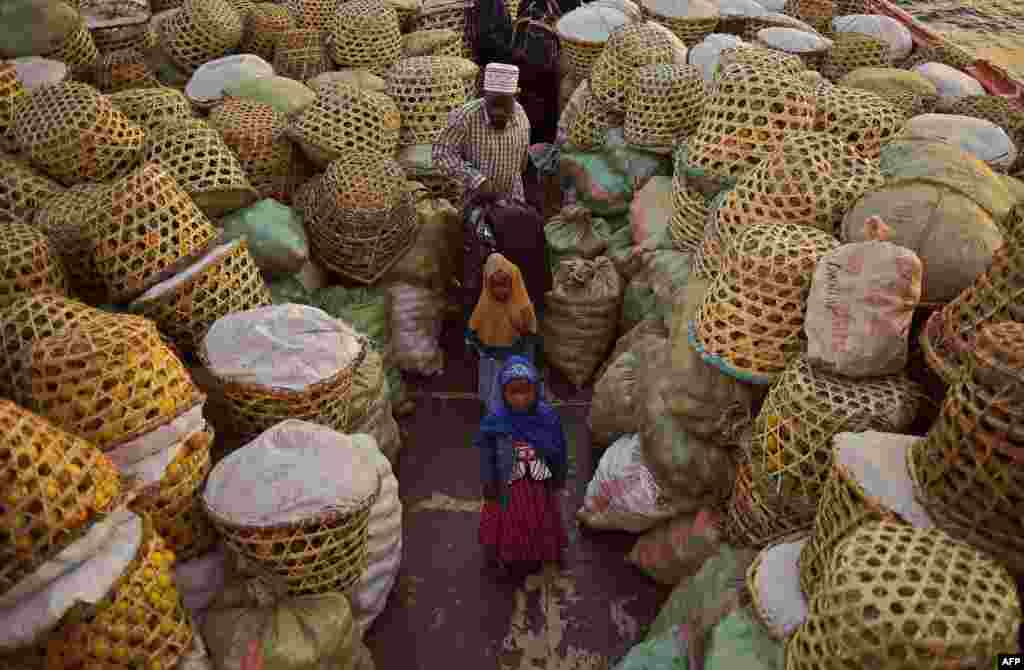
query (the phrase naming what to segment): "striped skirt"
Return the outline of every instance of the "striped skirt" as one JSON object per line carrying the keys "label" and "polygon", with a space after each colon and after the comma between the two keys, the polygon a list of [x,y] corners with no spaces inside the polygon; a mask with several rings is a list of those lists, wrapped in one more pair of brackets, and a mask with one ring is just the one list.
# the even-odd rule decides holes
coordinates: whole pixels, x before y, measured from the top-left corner
{"label": "striped skirt", "polygon": [[504,509],[498,502],[486,502],[482,508],[479,532],[479,542],[504,563],[559,561],[562,549],[568,547],[568,537],[562,522],[558,496],[546,483],[525,477],[510,484],[508,504]]}

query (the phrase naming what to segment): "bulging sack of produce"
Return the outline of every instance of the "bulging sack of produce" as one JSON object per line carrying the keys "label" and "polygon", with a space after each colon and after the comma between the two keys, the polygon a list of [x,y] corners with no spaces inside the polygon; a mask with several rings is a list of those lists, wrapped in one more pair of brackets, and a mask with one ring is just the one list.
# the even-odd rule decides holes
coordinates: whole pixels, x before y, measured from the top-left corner
{"label": "bulging sack of produce", "polygon": [[697,573],[707,559],[717,553],[720,541],[717,514],[705,508],[694,514],[684,514],[662,523],[648,531],[637,541],[627,559],[650,577],[659,583],[673,586]]}
{"label": "bulging sack of produce", "polygon": [[206,610],[210,607],[226,585],[228,574],[228,556],[223,548],[217,548],[204,555],[187,562],[177,562],[174,567],[174,578],[186,608],[190,611],[194,620],[201,622]]}
{"label": "bulging sack of produce", "polygon": [[935,62],[929,62],[916,66],[912,71],[920,74],[934,83],[941,99],[957,99],[965,97],[986,95],[985,89],[978,80],[954,68],[944,64]]}
{"label": "bulging sack of produce", "polygon": [[411,247],[381,279],[380,283],[406,282],[438,291],[445,291],[455,278],[463,241],[463,224],[459,212],[449,201],[435,198],[424,185],[414,182],[409,183],[415,194],[418,223],[416,237]]}
{"label": "bulging sack of produce", "polygon": [[545,354],[551,364],[561,370],[576,387],[584,387],[602,363],[616,336],[623,289],[622,281],[611,260],[605,257],[599,257],[594,260],[572,259],[562,261],[555,275],[553,288],[545,297],[547,308],[541,326]]}
{"label": "bulging sack of produce", "polygon": [[685,625],[676,625],[660,635],[651,637],[633,646],[624,658],[615,666],[614,670],[696,670],[689,657],[689,628]]}
{"label": "bulging sack of produce", "polygon": [[439,343],[447,303],[444,295],[438,292],[404,283],[395,283],[386,288],[389,308],[394,364],[404,371],[429,376],[442,374],[445,364],[445,357]]}
{"label": "bulging sack of produce", "polygon": [[590,528],[605,530],[621,530],[634,533],[645,532],[658,523],[676,516],[680,511],[677,505],[667,498],[644,462],[639,436],[634,434],[622,437],[606,450],[586,490],[583,506],[577,512],[576,519]]}
{"label": "bulging sack of produce", "polygon": [[225,90],[225,95],[243,98],[272,106],[276,111],[289,115],[296,114],[312,104],[316,99],[316,93],[303,83],[292,79],[280,76],[264,76],[266,77],[249,78],[231,83]]}
{"label": "bulging sack of produce", "polygon": [[313,299],[311,294],[305,287],[296,275],[289,275],[266,283],[271,297],[271,301],[273,305],[296,304],[303,304],[307,305],[311,304]]}
{"label": "bulging sack of produce", "polygon": [[619,327],[619,333],[627,333],[639,323],[657,311],[658,304],[653,288],[645,275],[642,273],[630,279],[624,290]]}
{"label": "bulging sack of produce", "polygon": [[265,670],[353,670],[358,639],[348,598],[341,593],[294,597],[285,596],[270,579],[249,577],[236,580],[227,587],[209,611],[202,628],[202,632],[217,670],[249,670],[256,667]]}
{"label": "bulging sack of produce", "polygon": [[642,269],[641,273],[649,283],[655,296],[655,310],[650,316],[663,319],[667,328],[671,322],[671,316],[675,306],[689,282],[692,260],[691,254],[672,250],[658,250],[651,252],[644,252],[641,256]]}
{"label": "bulging sack of produce", "polygon": [[903,370],[908,360],[911,322],[921,296],[922,263],[913,251],[887,241],[889,229],[877,216],[865,221],[865,242],[844,245],[822,258],[814,272],[805,320],[805,331],[808,342],[807,356],[812,365],[845,377],[865,378],[895,374]]}
{"label": "bulging sack of produce", "polygon": [[609,445],[624,435],[637,432],[635,397],[637,370],[640,362],[634,353],[627,351],[616,358],[596,383],[587,421],[593,443],[597,445]]}
{"label": "bulging sack of produce", "polygon": [[551,268],[553,274],[562,260],[575,257],[591,260],[605,253],[608,247],[608,241],[613,231],[605,219],[595,218],[587,208],[579,205],[574,205],[562,209],[560,214],[546,223],[544,231],[547,243]]}
{"label": "bulging sack of produce", "polygon": [[298,273],[309,259],[309,245],[301,219],[295,210],[269,198],[231,214],[221,222],[225,242],[242,237],[247,239],[249,251],[264,276],[270,278]]}
{"label": "bulging sack of produce", "polygon": [[1018,156],[1018,148],[1005,129],[989,120],[960,114],[922,114],[907,120],[905,128],[906,134],[918,137],[929,137],[951,142],[995,169],[1007,171],[1015,164]]}
{"label": "bulging sack of produce", "polygon": [[748,606],[734,611],[721,621],[711,633],[703,666],[704,670],[732,670],[736,668],[755,670],[782,670],[785,666],[785,648],[783,642],[773,638]]}
{"label": "bulging sack of produce", "polygon": [[634,198],[630,207],[630,220],[633,232],[634,244],[650,250],[671,250],[675,247],[670,231],[669,223],[675,211],[675,204],[672,177],[662,176],[654,176],[644,185]]}
{"label": "bulging sack of produce", "polygon": [[334,317],[343,321],[368,338],[374,347],[383,357],[386,365],[390,359],[390,349],[391,333],[386,291],[375,287],[364,287],[350,288],[342,286],[329,286],[313,292],[313,304]]}

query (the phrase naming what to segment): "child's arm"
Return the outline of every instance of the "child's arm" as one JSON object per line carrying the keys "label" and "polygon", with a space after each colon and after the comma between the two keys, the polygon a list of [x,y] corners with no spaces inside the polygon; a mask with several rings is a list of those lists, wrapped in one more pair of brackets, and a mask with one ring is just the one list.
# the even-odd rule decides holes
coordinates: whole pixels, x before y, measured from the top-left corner
{"label": "child's arm", "polygon": [[474,439],[473,445],[480,451],[480,476],[485,500],[492,500],[497,498],[497,467],[496,448],[494,440],[480,432]]}

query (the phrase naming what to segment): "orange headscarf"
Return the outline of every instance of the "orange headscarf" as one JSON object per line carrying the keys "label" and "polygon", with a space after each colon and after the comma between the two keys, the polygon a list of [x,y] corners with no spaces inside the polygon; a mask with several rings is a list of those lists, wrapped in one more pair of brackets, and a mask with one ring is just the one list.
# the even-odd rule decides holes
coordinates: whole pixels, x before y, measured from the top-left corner
{"label": "orange headscarf", "polygon": [[[513,345],[522,336],[513,324],[522,314],[526,315],[528,332],[536,334],[538,327],[536,315],[519,268],[502,255],[495,252],[489,256],[483,271],[483,287],[480,297],[469,322],[469,328],[474,331],[481,343],[488,346],[505,347]],[[508,301],[502,304],[494,298],[490,290],[491,279],[499,273],[508,276],[511,281],[511,289]]]}

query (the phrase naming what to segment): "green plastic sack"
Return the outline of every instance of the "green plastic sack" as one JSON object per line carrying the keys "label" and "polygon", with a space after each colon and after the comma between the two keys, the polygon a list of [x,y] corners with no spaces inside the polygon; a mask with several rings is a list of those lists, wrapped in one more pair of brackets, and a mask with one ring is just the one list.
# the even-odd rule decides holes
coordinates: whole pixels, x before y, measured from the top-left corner
{"label": "green plastic sack", "polygon": [[624,658],[616,665],[614,670],[690,670],[688,643],[688,629],[685,625],[674,626],[668,631],[658,636],[646,640],[634,646]]}
{"label": "green plastic sack", "polygon": [[341,286],[330,286],[313,293],[313,304],[332,316],[346,322],[362,334],[368,337],[375,348],[384,358],[387,365],[390,336],[386,296],[383,290],[371,287],[348,288]]}
{"label": "green plastic sack", "polygon": [[225,89],[225,95],[243,98],[268,105],[280,112],[289,115],[299,112],[313,103],[316,99],[316,93],[304,84],[298,81],[279,76],[267,76],[245,79],[232,84]]}
{"label": "green plastic sack", "polygon": [[547,223],[544,230],[548,249],[548,259],[552,274],[555,273],[561,261],[573,257],[580,257],[591,260],[604,253],[608,247],[608,241],[613,233],[605,219],[591,217],[584,208],[567,208]]}
{"label": "green plastic sack", "polygon": [[654,152],[625,143],[623,128],[613,128],[608,133],[603,151],[613,169],[629,178],[631,182],[636,179],[646,182],[650,177],[659,176],[671,176],[673,167],[671,156]]}
{"label": "green plastic sack", "polygon": [[611,259],[617,270],[624,278],[629,279],[639,270],[639,264],[634,262],[634,253],[633,236],[630,226],[626,225],[612,233],[608,239],[608,247],[604,255]]}
{"label": "green plastic sack", "polygon": [[624,291],[622,310],[619,326],[619,332],[625,334],[650,315],[660,313],[658,302],[653,289],[645,277],[634,277],[627,285]]}
{"label": "green plastic sack", "polygon": [[612,234],[619,233],[624,228],[629,229],[630,225],[630,218],[628,212],[615,216],[609,216],[603,217]]}
{"label": "green plastic sack", "polygon": [[299,272],[309,258],[309,246],[307,236],[300,217],[294,210],[269,197],[233,213],[222,221],[225,242],[245,236],[249,250],[261,272],[268,278],[274,278]]}
{"label": "green plastic sack", "polygon": [[613,168],[608,157],[600,153],[583,153],[563,151],[560,158],[560,168],[563,179],[568,179],[575,186],[578,202],[585,206],[598,216],[612,216],[627,213],[632,199],[634,190],[632,181],[626,176]]}
{"label": "green plastic sack", "polygon": [[298,304],[309,305],[312,301],[312,296],[302,283],[298,280],[296,276],[292,275],[277,279],[268,283],[272,301],[274,305],[287,304]]}
{"label": "green plastic sack", "polygon": [[733,612],[718,624],[713,630],[709,644],[709,649],[704,662],[704,670],[733,670],[740,668],[747,670],[783,670],[785,663],[785,648],[783,643],[772,638],[748,607]]}

